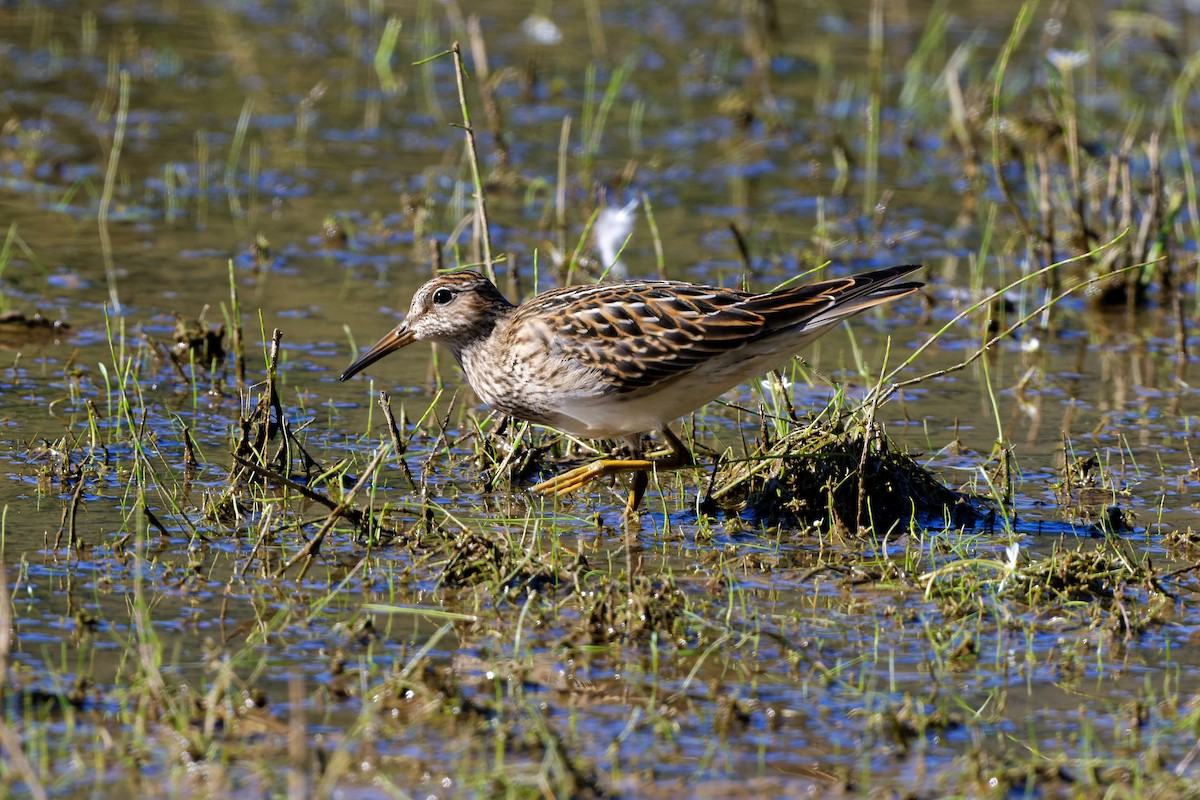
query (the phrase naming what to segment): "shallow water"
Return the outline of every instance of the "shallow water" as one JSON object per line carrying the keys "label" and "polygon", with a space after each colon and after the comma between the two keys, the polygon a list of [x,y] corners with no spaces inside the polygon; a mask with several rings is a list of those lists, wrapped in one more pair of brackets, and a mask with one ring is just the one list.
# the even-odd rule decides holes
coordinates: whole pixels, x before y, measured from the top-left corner
{"label": "shallow water", "polygon": [[[602,487],[554,506],[521,491],[482,492],[471,432],[480,410],[443,354],[445,438],[415,423],[406,460],[430,494],[388,468],[364,503],[392,504],[400,539],[378,544],[336,528],[305,577],[269,578],[325,518],[323,507],[279,501],[276,540],[257,549],[261,507],[210,520],[204,509],[223,492],[242,407],[231,367],[192,382],[168,363],[176,317],[231,323],[231,275],[247,340],[247,384],[261,385],[272,329],[282,330],[281,406],[322,465],[351,457],[354,478],[386,435],[373,396],[385,389],[413,424],[432,406],[430,350],[417,345],[342,385],[335,377],[404,312],[413,289],[431,274],[429,238],[444,243],[447,266],[472,263],[470,194],[450,59],[413,65],[465,37],[454,4],[405,4],[387,92],[372,61],[388,20],[377,6],[59,3],[0,6],[0,204],[10,232],[0,287],[3,306],[71,324],[62,341],[3,350],[0,456],[6,575],[17,622],[5,711],[58,796],[94,792],[108,732],[130,730],[129,686],[148,642],[157,642],[168,681],[207,692],[232,672],[227,697],[266,693],[264,733],[230,729],[203,758],[170,736],[105,765],[122,785],[162,783],[176,793],[281,790],[287,773],[318,786],[324,769],[343,793],[489,794],[537,786],[557,746],[614,794],[736,793],[742,778],[765,796],[833,786],[979,791],[1014,752],[1065,752],[1069,770],[1129,768],[1143,745],[1194,780],[1187,710],[1196,695],[1192,550],[1166,537],[1198,528],[1194,433],[1200,409],[1165,309],[1099,313],[1078,293],[1059,303],[1046,330],[1024,328],[965,369],[907,388],[877,412],[888,434],[952,485],[984,493],[996,440],[1010,443],[1017,464],[1009,521],[993,528],[860,543],[694,512],[708,472],[665,478],[649,493],[640,531],[619,532],[620,489]],[[748,285],[767,288],[831,259],[826,275],[891,263],[925,263],[931,311],[908,299],[821,339],[804,357],[853,399],[964,309],[968,291],[1010,283],[1027,268],[1019,233],[992,184],[970,185],[944,111],[941,66],[957,46],[972,42],[962,80],[981,91],[1020,4],[953,3],[944,40],[925,51],[920,38],[941,4],[886,5],[877,172],[868,164],[869,7],[865,4],[783,5],[768,101],[756,93],[742,10],[732,4],[692,2],[661,7],[554,8],[561,43],[534,45],[522,30],[526,8],[479,12],[508,149],[503,171],[479,96],[470,97],[484,163],[493,248],[516,267],[522,293],[554,284],[556,259],[575,250],[598,203],[643,202],[622,259],[632,276],[657,274],[656,229],[668,278],[736,285],[746,273],[730,225],[744,233],[753,263]],[[1174,75],[1153,38],[1119,26],[1114,3],[1104,50],[1084,9],[1055,20],[1043,9],[1008,81],[1036,98],[1051,81],[1044,50],[1094,48],[1078,76],[1090,133],[1112,149],[1126,125],[1122,101],[1160,93]],[[1111,547],[1178,571],[1159,587],[1126,585],[1034,611],[983,582],[962,614],[919,581],[941,565],[1004,557],[1012,542],[1033,562],[1065,550]],[[687,612],[623,637],[580,638],[591,600],[634,576],[687,601]],[[751,384],[693,418],[697,440],[719,450],[757,437],[765,389]],[[897,379],[949,368],[970,356],[987,337],[982,313],[960,320]],[[514,576],[448,572],[449,553],[486,565],[481,549],[446,545],[462,531],[530,556]],[[1088,502],[1059,501],[1064,452],[1097,458]],[[99,221],[121,104],[121,68],[128,74],[128,113],[107,207],[108,258]],[[836,393],[824,378],[797,369],[791,391],[798,408],[821,408]],[[35,690],[57,698],[83,676],[82,701],[46,712],[27,699]],[[1097,535],[1106,506],[1132,514],[1118,546]],[[1184,46],[1195,24],[1186,10],[1155,9]],[[569,116],[562,226],[556,224],[560,134]],[[53,547],[71,507],[83,548]],[[361,770],[315,768],[316,754],[348,753]],[[1031,285],[1010,295],[1019,316],[1046,299]],[[417,710],[428,695],[479,709]],[[627,69],[602,127],[595,122],[620,69]],[[185,470],[184,425],[203,455]],[[1152,609],[1154,618],[1129,632],[1120,621]],[[1185,312],[1195,324],[1194,262]],[[286,750],[301,719],[301,756]],[[756,117],[736,113],[749,95]],[[436,506],[435,531],[419,523]]]}

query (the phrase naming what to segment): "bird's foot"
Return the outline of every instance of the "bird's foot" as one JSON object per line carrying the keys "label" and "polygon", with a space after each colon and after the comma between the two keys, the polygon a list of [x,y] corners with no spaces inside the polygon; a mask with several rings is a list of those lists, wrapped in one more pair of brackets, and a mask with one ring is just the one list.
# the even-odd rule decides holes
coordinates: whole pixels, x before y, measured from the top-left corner
{"label": "bird's foot", "polygon": [[[695,465],[695,458],[667,425],[660,429],[668,449],[664,455],[650,458],[602,459],[568,471],[535,485],[531,490],[539,494],[561,497],[577,491],[598,478],[627,472],[632,473],[631,490],[624,512],[626,521],[634,518],[649,482],[650,472],[672,470]],[[640,436],[630,437],[630,442],[635,454],[640,452]]]}
{"label": "bird's foot", "polygon": [[560,497],[573,493],[599,478],[629,472],[644,474],[656,468],[656,462],[648,459],[601,459],[557,475],[534,486],[531,490],[538,494]]}
{"label": "bird's foot", "polygon": [[625,473],[633,473],[630,492],[624,511],[624,518],[629,519],[635,516],[649,482],[650,472],[671,470],[693,465],[694,460],[689,451],[671,451],[665,458],[601,459],[568,471],[535,485],[531,490],[538,494],[560,497],[576,492],[598,478]]}

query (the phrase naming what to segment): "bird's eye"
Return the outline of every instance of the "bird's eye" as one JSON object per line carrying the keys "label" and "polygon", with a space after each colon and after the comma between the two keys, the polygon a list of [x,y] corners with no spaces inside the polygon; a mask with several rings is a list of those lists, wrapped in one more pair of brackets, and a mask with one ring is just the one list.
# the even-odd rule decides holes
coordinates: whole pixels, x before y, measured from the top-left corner
{"label": "bird's eye", "polygon": [[447,288],[439,288],[434,293],[432,297],[434,304],[439,305],[444,305],[448,303],[454,298],[455,294],[454,292]]}

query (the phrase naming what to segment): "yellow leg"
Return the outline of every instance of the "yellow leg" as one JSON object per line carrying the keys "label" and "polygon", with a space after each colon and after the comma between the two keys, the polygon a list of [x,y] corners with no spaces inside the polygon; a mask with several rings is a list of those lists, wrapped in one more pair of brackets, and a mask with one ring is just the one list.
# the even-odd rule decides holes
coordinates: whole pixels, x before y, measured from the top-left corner
{"label": "yellow leg", "polygon": [[693,456],[669,428],[664,426],[661,432],[671,452],[667,455],[659,458],[602,459],[568,471],[535,485],[531,490],[535,493],[560,497],[577,491],[598,478],[629,472],[634,473],[630,496],[626,505],[625,516],[632,516],[636,511],[648,484],[648,475],[651,471],[676,469],[694,464]]}
{"label": "yellow leg", "polygon": [[598,478],[619,474],[626,472],[645,473],[656,468],[656,462],[648,459],[601,459],[557,475],[534,486],[531,491],[539,494],[552,495],[559,497],[575,492]]}

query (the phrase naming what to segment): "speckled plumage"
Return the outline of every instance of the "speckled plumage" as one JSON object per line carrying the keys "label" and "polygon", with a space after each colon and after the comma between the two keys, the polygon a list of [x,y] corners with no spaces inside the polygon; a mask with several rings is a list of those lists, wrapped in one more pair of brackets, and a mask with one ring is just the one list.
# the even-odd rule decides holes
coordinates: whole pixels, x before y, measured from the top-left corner
{"label": "speckled plumage", "polygon": [[[407,318],[342,373],[344,381],[387,354],[417,340],[438,341],[452,352],[481,400],[498,411],[581,436],[596,438],[626,437],[637,450],[643,432],[662,430],[675,450],[678,441],[666,426],[745,380],[762,374],[853,314],[918,290],[920,282],[893,283],[919,266],[900,266],[773,292],[755,293],[670,281],[639,281],[567,287],[544,292],[515,307],[482,274],[466,271],[435,277],[416,291]],[[563,491],[554,479],[534,488],[562,494],[580,487],[573,485]],[[597,474],[646,470],[612,466],[631,462],[611,462]],[[661,468],[680,464],[637,461]]]}

